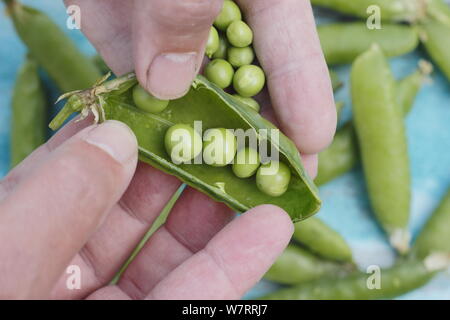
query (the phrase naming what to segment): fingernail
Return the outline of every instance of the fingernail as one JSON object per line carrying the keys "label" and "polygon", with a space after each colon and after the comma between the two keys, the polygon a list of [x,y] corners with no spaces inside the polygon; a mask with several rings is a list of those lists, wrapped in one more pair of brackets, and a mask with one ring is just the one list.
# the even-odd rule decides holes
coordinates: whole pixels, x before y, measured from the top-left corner
{"label": "fingernail", "polygon": [[112,120],[109,120],[93,128],[84,139],[88,143],[101,149],[107,153],[118,162],[125,165],[131,159],[137,156],[137,142],[134,134],[129,127],[121,122]]}
{"label": "fingernail", "polygon": [[174,99],[183,96],[189,89],[192,82],[196,75],[197,69],[197,53],[193,52],[186,53],[167,53],[157,56],[153,61],[147,74],[147,81],[146,86],[147,90],[155,96],[161,99]]}

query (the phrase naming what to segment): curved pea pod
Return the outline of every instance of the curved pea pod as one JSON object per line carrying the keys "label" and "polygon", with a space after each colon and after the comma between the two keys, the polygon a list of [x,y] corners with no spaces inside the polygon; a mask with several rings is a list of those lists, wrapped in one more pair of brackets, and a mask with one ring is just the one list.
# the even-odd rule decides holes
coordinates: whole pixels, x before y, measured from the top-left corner
{"label": "curved pea pod", "polygon": [[101,75],[99,71],[92,60],[82,54],[75,45],[54,22],[50,20],[48,16],[37,10],[23,5],[16,1],[12,0],[6,2],[8,6],[8,12],[12,19],[16,30],[19,36],[26,45],[32,55],[62,91],[69,91],[92,86]]}
{"label": "curved pea pod", "polygon": [[370,273],[358,272],[343,278],[329,279],[323,279],[310,282],[273,292],[261,298],[263,300],[364,300],[387,299],[396,297],[418,288],[424,285],[440,271],[445,270],[449,265],[448,256],[438,255],[432,255],[423,260],[405,260],[388,269],[381,270],[378,280],[375,273]]}
{"label": "curved pea pod", "polygon": [[[144,113],[134,105],[129,89],[137,83],[134,73],[100,84],[96,88],[65,94],[63,98],[70,97],[63,109],[50,125],[52,129],[57,129],[72,112],[79,111],[85,116],[91,109],[100,121],[110,119],[122,121],[132,129],[138,139],[140,159],[167,173],[174,175],[189,185],[217,200],[225,203],[234,210],[242,212],[261,204],[274,204],[284,209],[291,217],[293,221],[303,220],[319,210],[321,203],[317,189],[304,170],[299,153],[294,144],[273,125],[256,112],[201,76],[195,79],[188,93],[182,98],[170,101],[166,109],[158,114]],[[201,121],[202,129],[216,128],[241,129],[255,135],[261,143],[265,139],[272,145],[272,151],[278,151],[282,162],[290,167],[292,175],[287,191],[279,197],[272,197],[264,194],[256,187],[255,178],[241,179],[234,175],[230,166],[222,167],[215,167],[204,164],[174,164],[164,148],[164,136],[168,128],[178,123],[190,124],[195,127],[195,121]],[[279,138],[271,134],[264,138],[263,130],[272,130],[279,133]]]}
{"label": "curved pea pod", "polygon": [[374,43],[378,43],[386,55],[390,57],[402,55],[412,51],[418,46],[419,41],[417,31],[409,26],[384,24],[382,29],[376,29],[372,30],[368,29],[366,24],[362,22],[352,22],[350,23],[337,23],[321,25],[317,28],[323,52],[328,65],[332,65],[350,63],[357,57],[368,49]]}
{"label": "curved pea pod", "polygon": [[378,45],[374,45],[368,51],[357,58],[352,67],[351,76],[354,122],[359,144],[365,178],[371,205],[378,220],[389,236],[392,246],[402,253],[408,252],[410,235],[407,229],[409,220],[411,192],[410,187],[410,175],[407,142],[402,112],[396,99],[396,84],[388,64],[382,51]]}
{"label": "curved pea pod", "polygon": [[342,236],[318,218],[312,217],[306,220],[296,223],[293,235],[293,239],[309,249],[309,250],[322,257],[331,260],[343,262],[352,262],[352,252],[350,247]]}
{"label": "curved pea pod", "polygon": [[11,166],[14,167],[29,155],[34,150],[46,141],[48,106],[43,87],[38,72],[38,63],[28,56],[18,73],[13,93],[12,99],[11,138]]}
{"label": "curved pea pod", "polygon": [[380,17],[383,21],[406,22],[412,22],[416,21],[424,16],[426,9],[426,1],[420,0],[311,0],[311,4],[334,10],[343,14],[354,16],[365,19],[374,13],[371,9],[375,6],[380,9]]}
{"label": "curved pea pod", "polygon": [[413,251],[420,259],[432,253],[436,253],[440,252],[445,253],[450,253],[450,231],[449,233],[450,225],[450,189],[448,191],[441,203],[429,219],[420,233],[414,244]]}
{"label": "curved pea pod", "polygon": [[450,43],[450,26],[449,26],[438,21],[434,21],[430,19],[422,21],[419,27],[420,37],[423,44],[426,50],[432,59],[439,67],[446,77],[450,80],[450,49],[449,51]]}
{"label": "curved pea pod", "polygon": [[325,277],[328,278],[341,277],[347,274],[352,270],[353,266],[341,264],[321,259],[307,251],[299,247],[293,245],[289,245],[267,272],[264,277],[268,280],[282,284],[296,284],[303,283]]}
{"label": "curved pea pod", "polygon": [[[354,129],[353,123],[349,122],[338,130],[332,143],[329,147],[319,154],[318,174],[315,180],[316,185],[322,185],[334,179],[351,170],[359,161],[359,151],[357,145],[357,141]],[[433,68],[430,63],[422,60],[419,64],[419,69],[398,82],[397,87],[397,99],[400,107],[405,115],[411,110],[416,96],[425,81]]]}

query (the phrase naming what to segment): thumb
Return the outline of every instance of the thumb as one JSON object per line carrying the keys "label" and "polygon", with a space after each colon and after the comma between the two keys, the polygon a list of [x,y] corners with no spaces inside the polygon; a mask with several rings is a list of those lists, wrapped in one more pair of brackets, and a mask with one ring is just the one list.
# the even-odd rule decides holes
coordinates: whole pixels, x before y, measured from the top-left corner
{"label": "thumb", "polygon": [[136,0],[133,16],[133,50],[136,74],[139,81],[150,93],[161,99],[174,99],[180,97],[186,93],[199,70],[202,62],[206,43],[209,31],[214,19],[219,14],[223,0]]}

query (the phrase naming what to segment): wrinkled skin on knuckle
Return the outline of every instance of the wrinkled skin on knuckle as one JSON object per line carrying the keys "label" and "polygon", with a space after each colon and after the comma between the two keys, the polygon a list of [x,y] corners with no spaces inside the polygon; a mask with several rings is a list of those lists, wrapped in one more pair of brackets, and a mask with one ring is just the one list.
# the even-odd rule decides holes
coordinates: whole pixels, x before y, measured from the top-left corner
{"label": "wrinkled skin on knuckle", "polygon": [[174,1],[158,0],[152,5],[150,14],[159,23],[175,30],[182,31],[187,27],[193,28],[195,30],[202,30],[207,26],[211,25],[214,19],[220,12],[222,5],[222,0],[180,0]]}

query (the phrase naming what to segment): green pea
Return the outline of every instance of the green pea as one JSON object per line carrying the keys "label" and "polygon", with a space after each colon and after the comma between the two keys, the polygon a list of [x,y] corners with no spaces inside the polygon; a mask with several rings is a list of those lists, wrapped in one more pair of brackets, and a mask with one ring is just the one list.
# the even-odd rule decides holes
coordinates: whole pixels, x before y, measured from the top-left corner
{"label": "green pea", "polygon": [[212,58],[215,59],[227,59],[227,53],[229,45],[229,43],[225,35],[221,34],[219,34],[219,46],[215,53],[213,54]]}
{"label": "green pea", "polygon": [[255,99],[248,97],[243,97],[237,94],[234,94],[233,97],[234,97],[241,102],[251,108],[258,112],[260,111],[260,105]]}
{"label": "green pea", "polygon": [[240,178],[247,178],[253,176],[259,167],[260,165],[260,161],[258,152],[252,148],[244,148],[237,152],[234,162],[232,166],[232,169],[235,175]]}
{"label": "green pea", "polygon": [[252,47],[249,46],[241,48],[233,47],[228,48],[228,60],[233,67],[238,68],[242,66],[251,64],[253,61],[255,57],[254,51],[253,51]]}
{"label": "green pea", "polygon": [[223,89],[229,86],[233,80],[234,71],[233,68],[229,62],[223,59],[215,59],[208,63],[205,69],[205,75],[208,80],[214,83],[222,89]]}
{"label": "green pea", "polygon": [[228,27],[226,31],[227,38],[231,45],[238,47],[247,47],[252,43],[253,39],[253,33],[249,26],[245,22],[241,21],[233,21]]}
{"label": "green pea", "polygon": [[176,124],[168,129],[165,135],[165,147],[167,152],[171,157],[172,161],[176,164],[187,163],[189,162],[200,154],[202,150],[202,140],[200,134],[196,131],[188,124]]}
{"label": "green pea", "polygon": [[231,130],[223,128],[214,128],[206,131],[203,138],[203,159],[206,164],[213,166],[220,167],[225,166],[233,161],[234,155],[235,157],[237,145],[236,138],[234,134]]}
{"label": "green pea", "polygon": [[206,48],[205,52],[208,57],[211,58],[216,51],[218,50],[220,42],[219,41],[219,35],[217,31],[214,27],[211,27],[210,30],[206,46]]}
{"label": "green pea", "polygon": [[133,100],[137,107],[147,112],[154,113],[159,113],[163,111],[169,105],[169,100],[161,100],[153,96],[144,89],[140,85],[136,85],[133,89]]}
{"label": "green pea", "polygon": [[264,193],[271,196],[276,197],[283,195],[287,191],[288,187],[291,177],[291,172],[288,166],[281,162],[276,161],[272,161],[268,163],[261,165],[257,172],[256,179],[256,183],[259,190]]}
{"label": "green pea", "polygon": [[233,21],[237,21],[242,19],[242,15],[240,9],[237,5],[237,4],[230,0],[225,0],[221,11],[214,21],[214,25],[220,30],[222,31],[226,31],[228,27]]}
{"label": "green pea", "polygon": [[244,97],[251,97],[257,95],[263,88],[265,84],[265,76],[263,70],[259,66],[253,65],[246,65],[239,68],[236,72],[233,79],[233,86],[238,94]]}

